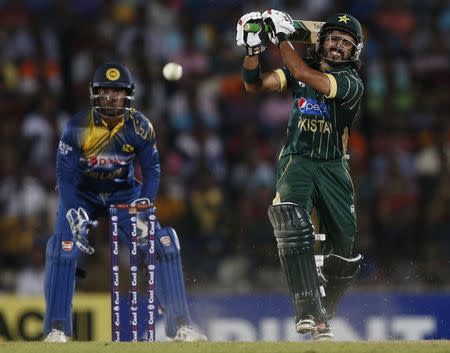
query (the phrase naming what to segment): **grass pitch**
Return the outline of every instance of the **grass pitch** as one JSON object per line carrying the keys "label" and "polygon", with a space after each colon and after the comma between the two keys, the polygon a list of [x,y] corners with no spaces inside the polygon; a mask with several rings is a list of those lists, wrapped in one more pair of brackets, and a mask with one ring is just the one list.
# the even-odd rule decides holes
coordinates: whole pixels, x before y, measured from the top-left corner
{"label": "grass pitch", "polygon": [[45,353],[49,352],[60,353],[129,353],[192,353],[196,352],[207,353],[242,353],[246,352],[265,353],[388,353],[450,353],[450,341],[400,341],[378,342],[228,342],[186,343],[163,342],[159,343],[122,343],[100,342],[72,342],[64,344],[36,342],[6,342],[0,343],[0,353]]}

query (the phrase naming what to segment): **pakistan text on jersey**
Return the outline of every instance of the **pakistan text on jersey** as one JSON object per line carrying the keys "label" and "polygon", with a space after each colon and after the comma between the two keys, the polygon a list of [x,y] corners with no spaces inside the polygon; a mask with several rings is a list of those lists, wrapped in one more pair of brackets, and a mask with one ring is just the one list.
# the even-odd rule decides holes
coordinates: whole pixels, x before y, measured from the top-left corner
{"label": "pakistan text on jersey", "polygon": [[300,116],[298,124],[298,128],[302,131],[307,131],[315,133],[316,132],[322,133],[326,133],[330,134],[332,131],[332,126],[331,122],[324,120],[315,119],[301,118]]}

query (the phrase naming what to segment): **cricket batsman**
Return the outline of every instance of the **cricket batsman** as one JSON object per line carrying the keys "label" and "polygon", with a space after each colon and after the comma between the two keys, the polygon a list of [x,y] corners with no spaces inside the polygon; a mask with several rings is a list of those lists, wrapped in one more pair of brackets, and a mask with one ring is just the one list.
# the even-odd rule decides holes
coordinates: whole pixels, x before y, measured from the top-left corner
{"label": "cricket batsman", "polygon": [[[246,53],[242,69],[244,84],[247,92],[280,92],[290,89],[293,101],[288,124],[286,141],[279,155],[277,166],[276,194],[268,213],[275,234],[281,266],[286,276],[296,317],[296,331],[301,334],[311,334],[313,339],[320,340],[333,339],[333,334],[329,322],[343,294],[359,272],[362,255],[353,256],[353,245],[357,230],[353,184],[349,172],[347,157],[347,143],[352,123],[358,113],[363,93],[363,84],[358,74],[360,64],[359,57],[364,44],[361,26],[357,19],[346,13],[339,13],[329,17],[320,30],[315,48],[315,59],[306,63],[294,49],[288,37],[295,31],[292,19],[287,13],[273,9],[263,12],[251,12],[241,17],[237,25],[236,45],[245,47]],[[260,55],[265,49],[269,39],[279,50],[285,65],[272,71],[262,72],[260,65]],[[314,256],[314,229],[310,217],[313,207],[317,210],[320,232],[326,234],[326,240],[323,246],[324,264],[320,270],[316,268]],[[270,31],[249,32],[243,31],[246,23],[269,24]],[[325,291],[323,296],[321,285]]]}
{"label": "cricket batsman", "polygon": [[[148,119],[133,107],[135,86],[128,68],[119,63],[110,62],[100,65],[96,70],[90,85],[91,108],[73,116],[65,128],[58,146],[56,172],[59,202],[54,235],[48,241],[46,249],[45,274],[45,290],[46,308],[44,324],[45,342],[65,342],[72,333],[72,300],[75,286],[77,262],[81,254],[93,254],[94,250],[88,240],[88,231],[97,225],[96,218],[107,217],[109,206],[113,204],[146,202],[153,203],[156,197],[160,178],[160,166],[154,128]],[[180,254],[180,246],[175,230],[170,227],[161,227],[158,222],[156,233],[156,249],[158,261],[156,268],[157,297],[164,310],[167,337],[177,341],[205,341],[206,337],[192,327],[186,296]],[[130,233],[129,219],[120,221],[122,239],[130,244],[126,234]],[[142,184],[135,179],[133,162],[139,160],[142,171],[143,180]],[[142,232],[139,250],[145,251],[147,232]]]}

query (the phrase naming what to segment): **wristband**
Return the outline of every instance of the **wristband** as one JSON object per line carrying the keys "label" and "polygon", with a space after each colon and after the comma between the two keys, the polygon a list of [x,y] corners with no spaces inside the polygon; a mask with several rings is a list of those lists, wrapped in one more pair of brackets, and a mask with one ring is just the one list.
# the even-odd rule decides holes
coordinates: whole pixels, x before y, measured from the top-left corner
{"label": "wristband", "polygon": [[284,41],[288,40],[289,36],[287,34],[280,32],[281,33],[277,33],[276,36],[278,40],[278,46]]}
{"label": "wristband", "polygon": [[261,80],[261,70],[259,65],[254,69],[248,69],[243,66],[242,73],[244,82],[248,83],[249,84],[258,84]]}
{"label": "wristband", "polygon": [[265,50],[265,46],[261,45],[257,45],[257,46],[250,47],[246,47],[247,54],[248,56],[252,56],[257,55],[261,53]]}

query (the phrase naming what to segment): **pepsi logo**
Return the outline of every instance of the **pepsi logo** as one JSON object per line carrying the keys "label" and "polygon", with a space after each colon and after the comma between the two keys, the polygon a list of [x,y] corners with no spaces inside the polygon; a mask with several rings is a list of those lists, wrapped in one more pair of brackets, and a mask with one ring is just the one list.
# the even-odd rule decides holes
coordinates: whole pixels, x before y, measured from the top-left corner
{"label": "pepsi logo", "polygon": [[301,97],[298,101],[298,105],[299,109],[303,109],[306,105],[307,104],[307,100],[305,98]]}

